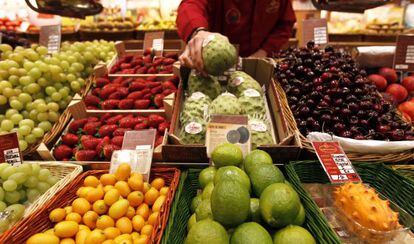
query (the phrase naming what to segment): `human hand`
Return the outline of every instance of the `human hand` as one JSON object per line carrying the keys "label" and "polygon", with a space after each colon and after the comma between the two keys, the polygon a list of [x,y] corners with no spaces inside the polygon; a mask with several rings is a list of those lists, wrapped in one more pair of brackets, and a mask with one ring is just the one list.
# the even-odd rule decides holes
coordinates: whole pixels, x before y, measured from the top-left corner
{"label": "human hand", "polygon": [[215,33],[202,30],[195,34],[188,43],[183,53],[180,55],[179,60],[181,64],[182,65],[190,68],[194,68],[195,69],[203,74],[205,74],[202,55],[202,50],[204,41],[210,37],[212,35],[220,35],[219,33]]}
{"label": "human hand", "polygon": [[265,58],[267,57],[267,53],[266,51],[262,49],[258,49],[256,52],[249,56],[249,58]]}

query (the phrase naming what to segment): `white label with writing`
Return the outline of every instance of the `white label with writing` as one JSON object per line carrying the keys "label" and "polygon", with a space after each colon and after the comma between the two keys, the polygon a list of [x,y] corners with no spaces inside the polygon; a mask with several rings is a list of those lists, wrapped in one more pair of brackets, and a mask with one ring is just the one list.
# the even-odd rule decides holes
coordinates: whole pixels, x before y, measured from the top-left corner
{"label": "white label with writing", "polygon": [[314,30],[314,40],[315,44],[326,44],[327,42],[327,28],[325,27],[315,27]]}
{"label": "white label with writing", "polygon": [[163,49],[164,44],[164,40],[162,39],[153,39],[152,46],[153,49],[157,51],[162,51]]}
{"label": "white label with writing", "polygon": [[261,132],[265,132],[267,131],[267,127],[265,123],[261,121],[253,121],[249,122],[250,129],[254,131]]}
{"label": "white label with writing", "polygon": [[192,122],[188,123],[185,127],[185,131],[190,134],[197,134],[201,132],[202,132],[203,128],[201,124],[196,122]]}
{"label": "white label with writing", "polygon": [[202,47],[205,47],[208,43],[216,38],[217,37],[213,34],[212,34],[208,36],[206,36],[208,37],[204,39],[202,45]]}
{"label": "white label with writing", "polygon": [[257,90],[249,88],[250,89],[246,89],[243,93],[244,96],[249,97],[259,97],[261,96],[259,92]]}
{"label": "white label with writing", "polygon": [[48,26],[41,26],[39,37],[39,44],[48,48],[48,52],[49,54],[58,52],[60,50],[61,36],[61,26],[59,25],[52,25]]}
{"label": "white label with writing", "polygon": [[148,182],[149,181],[151,165],[152,163],[152,156],[153,150],[151,146],[152,145],[141,145],[136,147],[137,158],[138,164],[137,172],[140,173],[144,176],[144,180]]}
{"label": "white label with writing", "polygon": [[414,63],[414,45],[408,45],[407,48],[406,52],[406,56],[405,61],[407,64]]}
{"label": "white label with writing", "polygon": [[200,92],[195,92],[190,96],[190,100],[191,99],[196,101],[202,98],[205,98],[206,96],[204,93]]}
{"label": "white label with writing", "polygon": [[238,86],[244,82],[244,78],[242,77],[236,77],[232,79],[230,83],[231,86],[234,87]]}
{"label": "white label with writing", "polygon": [[10,149],[4,150],[4,157],[6,162],[12,165],[20,165],[21,163],[20,153],[18,148],[12,148],[14,149]]}

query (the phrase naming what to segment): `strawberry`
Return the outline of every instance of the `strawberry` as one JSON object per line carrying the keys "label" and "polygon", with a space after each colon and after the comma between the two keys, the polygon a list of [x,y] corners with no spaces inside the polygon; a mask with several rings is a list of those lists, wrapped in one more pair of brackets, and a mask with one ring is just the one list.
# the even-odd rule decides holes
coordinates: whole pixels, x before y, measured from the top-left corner
{"label": "strawberry", "polygon": [[92,135],[96,134],[97,131],[99,126],[101,126],[102,123],[100,122],[89,122],[85,124],[83,128],[84,133],[88,135]]}
{"label": "strawberry", "polygon": [[144,67],[137,68],[135,71],[136,74],[143,74],[147,73],[148,68],[144,66]]}
{"label": "strawberry", "polygon": [[175,75],[174,76],[168,79],[168,81],[170,81],[174,84],[176,85],[174,86],[177,86],[179,82],[179,77]]}
{"label": "strawberry", "polygon": [[135,81],[131,83],[129,89],[131,91],[140,91],[146,88],[146,86],[144,82]]}
{"label": "strawberry", "polygon": [[163,107],[163,100],[165,96],[161,94],[156,94],[154,98],[154,103],[158,108]]}
{"label": "strawberry", "polygon": [[143,99],[147,99],[151,100],[153,95],[150,93],[148,93],[144,95]]}
{"label": "strawberry", "polygon": [[98,155],[101,154],[102,150],[105,145],[110,144],[110,140],[111,141],[109,137],[110,136],[106,136],[106,138],[105,136],[97,146],[95,149],[95,150]]}
{"label": "strawberry", "polygon": [[80,150],[76,152],[75,157],[76,161],[90,161],[94,160],[97,155],[96,151],[92,150]]}
{"label": "strawberry", "polygon": [[69,132],[73,133],[77,133],[79,129],[80,129],[89,121],[86,119],[77,119],[79,120],[74,120],[74,121],[70,123],[69,128]]}
{"label": "strawberry", "polygon": [[97,96],[90,94],[88,94],[84,99],[86,106],[98,106],[100,102],[100,100]]}
{"label": "strawberry", "polygon": [[148,82],[149,81],[154,81],[158,78],[157,77],[156,75],[151,75],[153,76],[150,76],[146,78]]}
{"label": "strawberry", "polygon": [[126,97],[129,99],[137,100],[143,97],[143,95],[144,95],[142,91],[135,91],[131,93]]}
{"label": "strawberry", "polygon": [[122,128],[130,128],[130,129],[134,128],[135,125],[138,124],[138,119],[134,118],[130,118],[126,117],[128,118],[124,118],[119,121],[119,127]]}
{"label": "strawberry", "polygon": [[78,142],[78,136],[74,134],[70,133],[65,134],[67,135],[62,136],[62,140],[63,144],[70,146],[75,146]]}
{"label": "strawberry", "polygon": [[169,130],[170,124],[170,123],[166,121],[163,122],[158,125],[158,133],[161,135],[163,135],[168,128]]}
{"label": "strawberry", "polygon": [[165,65],[169,65],[173,64],[176,60],[172,58],[165,58],[164,60],[163,58],[162,64]]}
{"label": "strawberry", "polygon": [[161,85],[161,82],[157,81],[158,82],[153,81],[149,82],[147,80],[146,87],[149,88],[153,88],[157,87]]}
{"label": "strawberry", "polygon": [[62,160],[66,158],[71,158],[73,154],[72,153],[72,148],[68,147],[70,146],[64,145],[63,144],[58,146],[54,149],[53,154],[56,160]]}
{"label": "strawberry", "polygon": [[113,116],[109,113],[106,113],[100,116],[100,120],[98,121],[100,121],[104,124],[106,124],[106,121]]}
{"label": "strawberry", "polygon": [[119,150],[120,150],[120,147],[116,145],[110,144],[108,144],[103,147],[103,153],[104,157],[108,160],[110,160],[112,155],[114,151]]}
{"label": "strawberry", "polygon": [[149,99],[139,99],[141,100],[136,100],[134,103],[134,108],[137,109],[147,109],[149,106],[151,102]]}
{"label": "strawberry", "polygon": [[127,63],[122,63],[120,66],[121,69],[130,69],[131,68],[131,64]]}
{"label": "strawberry", "polygon": [[104,139],[100,138],[97,138],[91,137],[93,138],[81,138],[81,144],[83,148],[84,149],[95,150],[95,149],[99,143]]}
{"label": "strawberry", "polygon": [[124,98],[124,95],[119,91],[115,91],[115,92],[109,95],[108,98],[109,99],[117,99],[119,100]]}
{"label": "strawberry", "polygon": [[148,116],[148,118],[149,126],[153,128],[157,128],[159,124],[160,124],[165,121],[165,118],[159,115],[155,114],[152,114]]}
{"label": "strawberry", "polygon": [[138,122],[139,123],[144,122],[148,122],[148,118],[144,116],[138,116],[136,117]]}
{"label": "strawberry", "polygon": [[119,71],[119,66],[117,65],[113,65],[115,66],[112,66],[109,73],[114,74],[112,73],[117,73],[118,69]]}
{"label": "strawberry", "polygon": [[109,100],[108,100],[101,102],[101,108],[105,110],[108,110],[117,108],[120,101],[116,99],[111,99]]}
{"label": "strawberry", "polygon": [[154,147],[156,147],[162,144],[163,140],[163,136],[160,136],[155,140]]}
{"label": "strawberry", "polygon": [[158,72],[158,74],[169,74],[172,72],[165,70],[161,70],[163,71]]}
{"label": "strawberry", "polygon": [[117,128],[113,133],[113,135],[114,137],[119,136],[124,136],[125,132],[130,130],[126,128]]}
{"label": "strawberry", "polygon": [[119,84],[124,80],[123,77],[116,77],[112,82],[112,84]]}
{"label": "strawberry", "polygon": [[94,88],[91,93],[91,94],[99,97],[101,90],[101,88]]}
{"label": "strawberry", "polygon": [[129,79],[125,79],[127,80],[123,80],[120,84],[121,84],[121,88],[122,87],[128,88],[131,82],[131,80]]}
{"label": "strawberry", "polygon": [[105,86],[104,89],[103,87],[100,93],[100,98],[102,99],[106,99],[113,93],[117,91],[117,87],[113,86],[108,86],[110,87]]}
{"label": "strawberry", "polygon": [[163,58],[158,58],[154,60],[153,64],[154,68],[155,66],[159,66],[163,61]]}
{"label": "strawberry", "polygon": [[89,110],[96,110],[99,108],[95,106],[86,106],[86,109]]}
{"label": "strawberry", "polygon": [[175,90],[168,89],[164,89],[166,90],[162,90],[164,91],[160,94],[164,94],[162,95],[167,96],[175,92]]}
{"label": "strawberry", "polygon": [[109,79],[108,78],[100,77],[101,78],[96,78],[95,81],[95,86],[99,88],[101,88],[110,83]]}
{"label": "strawberry", "polygon": [[99,137],[112,136],[112,133],[119,127],[116,125],[104,125],[99,128],[98,133],[101,136]]}
{"label": "strawberry", "polygon": [[134,74],[135,70],[136,69],[127,69],[123,70],[117,73],[120,74]]}
{"label": "strawberry", "polygon": [[112,124],[116,124],[120,121],[119,120],[123,118],[123,115],[116,115],[110,118],[108,118],[108,121],[107,119],[106,124],[110,125]]}
{"label": "strawberry", "polygon": [[164,81],[162,84],[163,91],[164,90],[168,89],[175,90],[177,89],[175,85],[172,81],[166,80],[168,81]]}
{"label": "strawberry", "polygon": [[120,101],[119,106],[120,109],[132,109],[134,106],[134,100],[132,99],[124,99]]}
{"label": "strawberry", "polygon": [[165,52],[164,57],[169,58],[176,60],[178,59],[178,54],[176,53],[166,53]]}
{"label": "strawberry", "polygon": [[147,48],[148,49],[145,49],[143,54],[145,55],[143,56],[151,55],[153,52],[154,51],[153,48]]}
{"label": "strawberry", "polygon": [[153,95],[161,93],[163,90],[162,86],[160,85],[151,89],[151,94],[153,94]]}
{"label": "strawberry", "polygon": [[123,135],[121,136],[114,136],[111,141],[111,143],[117,146],[122,147],[123,141],[124,136]]}
{"label": "strawberry", "polygon": [[87,117],[87,122],[97,122],[101,120],[97,117],[89,117],[88,119]]}
{"label": "strawberry", "polygon": [[146,64],[152,64],[153,58],[152,59],[151,55],[147,55],[143,57],[143,62]]}
{"label": "strawberry", "polygon": [[154,67],[150,67],[147,72],[149,74],[156,74],[157,72],[157,71]]}
{"label": "strawberry", "polygon": [[142,122],[135,125],[134,130],[138,130],[147,129],[149,128],[148,123],[149,122],[144,121],[146,122]]}

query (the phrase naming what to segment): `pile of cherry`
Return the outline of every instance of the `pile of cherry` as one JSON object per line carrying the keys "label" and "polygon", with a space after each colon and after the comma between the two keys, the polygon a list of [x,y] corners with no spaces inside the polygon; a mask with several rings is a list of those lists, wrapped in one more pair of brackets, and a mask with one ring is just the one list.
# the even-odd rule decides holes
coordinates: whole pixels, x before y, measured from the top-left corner
{"label": "pile of cherry", "polygon": [[344,137],[358,139],[393,140],[414,140],[414,133],[410,123],[406,122],[393,104],[382,97],[373,83],[368,80],[366,71],[359,69],[349,54],[341,52],[329,46],[322,50],[311,41],[306,47],[297,49],[291,48],[279,53],[277,57],[282,60],[276,68],[276,77],[282,86],[287,95],[289,105],[292,111],[299,129],[304,136],[311,132],[316,131],[329,133]]}

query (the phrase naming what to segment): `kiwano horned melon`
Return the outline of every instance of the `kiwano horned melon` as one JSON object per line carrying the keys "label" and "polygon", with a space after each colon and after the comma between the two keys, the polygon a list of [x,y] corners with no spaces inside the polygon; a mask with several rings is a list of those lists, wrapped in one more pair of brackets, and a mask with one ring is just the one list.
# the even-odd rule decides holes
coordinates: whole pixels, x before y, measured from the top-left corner
{"label": "kiwano horned melon", "polygon": [[182,124],[182,126],[180,134],[180,138],[183,144],[204,144],[205,142],[205,132],[206,134],[205,121],[202,119],[191,118],[184,124]]}
{"label": "kiwano horned melon", "polygon": [[187,98],[184,104],[183,109],[180,116],[180,123],[184,123],[190,119],[190,118],[194,118],[203,119],[207,117],[208,107],[211,103],[211,99],[207,96],[204,94],[200,92],[196,92],[191,95],[191,96]]}
{"label": "kiwano horned melon", "polygon": [[210,104],[209,111],[210,114],[222,114],[233,115],[237,115],[241,114],[242,110],[240,104],[238,100],[233,94],[225,92],[220,95]]}
{"label": "kiwano horned melon", "polygon": [[373,188],[366,187],[361,183],[347,183],[335,189],[334,194],[334,203],[337,208],[342,210],[346,214],[355,221],[361,225],[367,228],[379,231],[388,231],[396,229],[400,227],[398,220],[398,213],[393,211],[389,206],[389,201],[380,198]]}
{"label": "kiwano horned melon", "polygon": [[212,99],[215,99],[221,92],[221,88],[220,84],[216,78],[212,76],[207,76],[205,77],[197,74],[193,71],[191,73],[189,77],[188,84],[188,90],[189,94],[193,94],[195,92],[201,92],[208,96]]}
{"label": "kiwano horned melon", "polygon": [[211,37],[207,38],[203,44],[202,56],[204,65],[204,69],[208,74],[217,76],[223,74],[223,72],[227,70],[236,64],[237,60],[237,53],[235,48],[228,40],[228,39],[223,36],[219,35],[211,35]]}
{"label": "kiwano horned melon", "polygon": [[231,75],[228,81],[227,89],[238,97],[242,95],[245,90],[249,89],[253,89],[257,91],[261,94],[262,94],[262,88],[258,82],[256,80],[246,73],[242,71],[236,71],[231,74]]}

